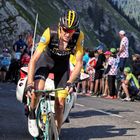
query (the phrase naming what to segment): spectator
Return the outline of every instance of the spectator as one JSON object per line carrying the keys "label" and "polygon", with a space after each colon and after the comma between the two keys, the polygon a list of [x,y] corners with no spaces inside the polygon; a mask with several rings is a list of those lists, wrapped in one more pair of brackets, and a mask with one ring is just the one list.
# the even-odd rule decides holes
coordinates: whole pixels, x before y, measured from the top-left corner
{"label": "spectator", "polygon": [[119,58],[120,56],[119,68],[122,73],[125,66],[126,61],[129,56],[128,48],[129,44],[129,41],[125,34],[126,34],[125,31],[121,30],[119,33],[120,39],[121,39],[120,46],[118,54]]}
{"label": "spectator", "polygon": [[20,78],[24,78],[27,74],[28,68],[28,64],[30,60],[30,56],[27,50],[28,49],[25,49],[21,56],[20,63]]}
{"label": "spectator", "polygon": [[[14,81],[16,84],[19,79],[19,74],[21,66],[25,65],[22,63],[28,63],[28,60],[26,59],[29,59],[25,57],[27,57],[27,48],[21,46],[15,53],[15,55],[14,59],[12,59],[9,69],[9,71],[8,71],[6,79],[9,81],[10,79],[10,81]],[[19,45],[15,45],[17,49],[17,47]],[[18,42],[22,42],[22,40],[21,40]],[[25,62],[26,60],[27,62]]]}
{"label": "spectator", "polygon": [[108,65],[106,70],[105,73],[106,74],[108,75],[108,84],[109,90],[110,96],[109,94],[106,98],[112,99],[117,98],[116,93],[115,83],[118,67],[118,63],[119,63],[118,59],[116,55],[116,50],[115,48],[111,48],[109,52],[108,50],[105,54],[105,55],[108,60]]}
{"label": "spectator", "polygon": [[22,54],[21,56],[20,63],[20,67],[25,67],[26,66],[27,67],[30,60],[30,56],[27,50],[28,49],[25,49]]}
{"label": "spectator", "polygon": [[4,48],[2,54],[0,56],[0,74],[1,78],[0,78],[4,83],[6,79],[6,75],[10,65],[11,61],[11,54],[9,53],[9,49],[8,48]]}
{"label": "spectator", "polygon": [[132,63],[133,71],[134,75],[138,78],[140,77],[140,55],[139,54],[135,54],[133,55],[132,56]]}
{"label": "spectator", "polygon": [[18,40],[14,43],[13,48],[14,52],[20,52],[28,47],[26,43],[24,41],[21,34],[20,36],[19,34],[19,40]]}
{"label": "spectator", "polygon": [[126,101],[131,101],[131,98],[129,98],[133,95],[136,95],[139,91],[140,88],[139,83],[135,76],[133,75],[135,74],[132,74],[130,67],[125,67],[124,69],[124,73],[126,77],[126,79],[124,80],[122,80],[122,87],[124,92],[125,92],[126,96],[127,97],[122,100]]}
{"label": "spectator", "polygon": [[83,58],[83,66],[85,73],[86,71],[86,67],[89,60],[89,52],[88,48],[85,48],[85,52]]}
{"label": "spectator", "polygon": [[[95,68],[95,82],[94,95],[96,95],[97,96],[102,94],[102,81],[103,73],[104,69],[103,64],[105,61],[105,56],[103,52],[103,46],[101,45],[99,45],[96,49],[99,55],[98,58]],[[99,87],[99,92],[98,90]]]}
{"label": "spectator", "polygon": [[[103,73],[105,74],[103,74],[103,81],[102,79],[103,86],[102,87],[103,93],[102,97],[105,97],[109,95],[109,91],[108,82],[108,78],[107,74]],[[104,73],[105,72],[107,68],[108,64],[108,60],[110,55],[110,53],[111,52],[107,51],[103,54],[105,54],[106,59],[103,65],[104,65]],[[107,55],[108,52],[109,55]],[[107,56],[108,56],[108,57],[107,58]]]}
{"label": "spectator", "polygon": [[[89,52],[88,48],[85,48],[85,53],[83,57],[83,65],[84,73],[86,73],[86,70],[87,64],[89,60]],[[85,81],[82,81],[82,92],[84,96],[86,93],[87,80],[83,80]],[[78,86],[79,86],[79,85],[78,84]]]}
{"label": "spectator", "polygon": [[95,56],[94,57],[94,53],[95,52],[91,51],[89,53],[89,58],[90,58],[87,64],[87,66],[86,70],[89,75],[88,86],[89,94],[87,95],[91,95],[93,92],[94,83],[95,75],[95,69],[94,68],[96,65],[97,60]]}

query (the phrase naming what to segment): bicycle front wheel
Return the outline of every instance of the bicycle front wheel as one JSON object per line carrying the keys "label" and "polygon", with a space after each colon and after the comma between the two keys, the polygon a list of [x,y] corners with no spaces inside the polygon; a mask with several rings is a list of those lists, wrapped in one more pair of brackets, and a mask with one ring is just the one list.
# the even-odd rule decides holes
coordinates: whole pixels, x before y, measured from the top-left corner
{"label": "bicycle front wheel", "polygon": [[48,130],[48,134],[49,140],[59,140],[59,137],[56,125],[53,112],[50,112],[49,115],[48,120],[49,118],[48,122],[49,121],[48,125],[49,124]]}

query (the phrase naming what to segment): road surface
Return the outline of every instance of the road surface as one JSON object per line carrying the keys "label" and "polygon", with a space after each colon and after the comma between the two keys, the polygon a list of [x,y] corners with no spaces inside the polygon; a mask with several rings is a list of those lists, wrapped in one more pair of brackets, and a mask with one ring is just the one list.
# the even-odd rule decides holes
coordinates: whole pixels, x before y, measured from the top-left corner
{"label": "road surface", "polygon": [[[140,140],[140,102],[123,102],[119,100],[112,100],[94,97],[84,97],[79,95],[75,108],[71,110],[70,117],[70,123],[66,123],[63,125],[60,137],[60,140]],[[16,100],[16,93],[15,95],[16,87],[14,84],[8,83],[0,83],[0,136],[0,140],[32,140],[32,138],[28,132],[27,123],[27,119],[24,114],[23,105]]]}

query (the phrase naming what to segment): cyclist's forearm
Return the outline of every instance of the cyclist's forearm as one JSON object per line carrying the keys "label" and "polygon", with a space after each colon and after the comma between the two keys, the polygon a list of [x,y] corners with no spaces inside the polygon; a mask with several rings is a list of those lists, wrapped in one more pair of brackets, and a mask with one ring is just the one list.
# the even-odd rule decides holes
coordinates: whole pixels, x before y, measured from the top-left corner
{"label": "cyclist's forearm", "polygon": [[36,50],[34,54],[32,56],[28,66],[28,84],[32,84],[34,82],[34,78],[35,68],[37,62],[42,52],[37,50]]}
{"label": "cyclist's forearm", "polygon": [[68,82],[73,83],[75,80],[79,75],[82,68],[83,64],[82,62],[77,62],[77,63],[74,69],[71,74],[69,79]]}
{"label": "cyclist's forearm", "polygon": [[31,59],[29,64],[28,67],[28,84],[33,84],[34,79],[35,67],[35,61],[32,59]]}

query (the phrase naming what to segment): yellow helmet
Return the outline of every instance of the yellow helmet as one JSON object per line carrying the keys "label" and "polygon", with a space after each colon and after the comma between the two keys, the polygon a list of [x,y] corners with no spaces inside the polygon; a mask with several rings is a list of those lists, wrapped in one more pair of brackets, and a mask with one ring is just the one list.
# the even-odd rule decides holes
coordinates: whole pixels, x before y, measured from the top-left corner
{"label": "yellow helmet", "polygon": [[65,28],[68,29],[78,29],[79,25],[79,19],[77,13],[73,10],[68,10],[64,13],[65,14],[61,16],[60,19],[60,26]]}

